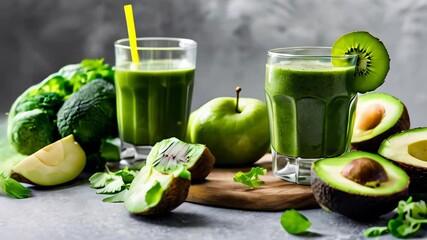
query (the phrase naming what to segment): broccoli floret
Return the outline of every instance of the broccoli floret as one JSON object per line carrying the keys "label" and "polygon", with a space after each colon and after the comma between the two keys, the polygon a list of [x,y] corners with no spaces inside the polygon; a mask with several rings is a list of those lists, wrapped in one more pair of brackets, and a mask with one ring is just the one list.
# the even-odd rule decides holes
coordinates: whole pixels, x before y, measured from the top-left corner
{"label": "broccoli floret", "polygon": [[14,116],[11,121],[8,125],[8,137],[9,141],[16,150],[18,152],[24,155],[29,155],[44,147],[53,142],[57,139],[57,129],[56,125],[50,118],[48,113],[40,109],[34,109],[29,111],[21,112]]}
{"label": "broccoli floret", "polygon": [[16,110],[18,112],[23,112],[35,109],[39,109],[43,110],[49,115],[52,120],[56,119],[56,114],[59,109],[62,105],[64,101],[64,99],[60,94],[53,92],[45,92],[33,96],[29,96],[24,99],[17,105]]}

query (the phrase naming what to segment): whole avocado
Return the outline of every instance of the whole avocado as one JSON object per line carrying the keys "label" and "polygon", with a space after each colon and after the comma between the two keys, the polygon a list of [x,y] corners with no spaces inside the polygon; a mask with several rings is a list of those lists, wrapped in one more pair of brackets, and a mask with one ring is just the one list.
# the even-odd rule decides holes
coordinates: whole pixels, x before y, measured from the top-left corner
{"label": "whole avocado", "polygon": [[73,134],[76,140],[82,147],[85,151],[87,155],[100,153],[99,152],[102,139],[112,136],[117,136],[116,103],[114,84],[102,79],[95,79],[82,87],[82,88],[67,99],[57,113],[57,124],[60,135],[63,137]]}

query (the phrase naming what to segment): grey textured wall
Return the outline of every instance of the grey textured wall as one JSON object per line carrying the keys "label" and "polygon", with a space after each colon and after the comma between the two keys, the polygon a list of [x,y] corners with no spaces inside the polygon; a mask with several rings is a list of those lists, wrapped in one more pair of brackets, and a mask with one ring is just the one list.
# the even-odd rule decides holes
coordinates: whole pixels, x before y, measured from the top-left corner
{"label": "grey textured wall", "polygon": [[[133,2],[138,36],[167,36],[193,38],[199,43],[196,82],[193,105],[193,110],[214,97],[232,95],[235,86],[240,85],[243,89],[243,96],[264,99],[263,87],[266,52],[269,48],[304,45],[320,45],[331,46],[335,39],[347,32],[355,30],[367,30],[380,38],[388,48],[392,59],[390,72],[385,83],[379,90],[395,95],[406,103],[412,118],[413,126],[427,126],[427,114],[425,110],[427,103],[427,84],[425,73],[427,66],[427,1],[419,0],[392,1],[388,0],[365,0],[353,1],[331,0],[152,0],[138,0]],[[114,64],[113,41],[126,36],[125,22],[122,5],[123,1],[113,0],[0,0],[0,69],[1,73],[0,102],[0,112],[6,112],[13,101],[21,92],[29,86],[40,81],[49,74],[66,64],[79,62],[82,58],[97,58],[104,57],[108,63]]]}

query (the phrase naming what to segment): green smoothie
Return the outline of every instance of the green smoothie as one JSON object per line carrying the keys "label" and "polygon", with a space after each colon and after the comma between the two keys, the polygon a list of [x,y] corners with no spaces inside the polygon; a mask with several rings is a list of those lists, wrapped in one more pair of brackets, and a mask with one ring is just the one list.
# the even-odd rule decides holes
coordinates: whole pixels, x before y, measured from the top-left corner
{"label": "green smoothie", "polygon": [[190,67],[180,66],[178,62],[155,60],[142,62],[136,66],[116,66],[115,75],[115,80],[117,100],[117,114],[120,137],[122,141],[135,145],[153,145],[157,142],[170,137],[176,137],[180,139],[184,139],[186,132],[188,118],[190,111],[195,71],[194,67]]}
{"label": "green smoothie", "polygon": [[355,107],[355,93],[349,90],[350,83],[354,78],[355,67],[334,67],[329,63],[316,62],[309,60],[295,61],[282,62],[267,66],[265,86],[266,99],[269,110],[269,117],[271,132],[271,140],[272,148],[281,155],[305,158],[318,158],[338,156],[345,152],[348,148],[351,138],[353,115]]}

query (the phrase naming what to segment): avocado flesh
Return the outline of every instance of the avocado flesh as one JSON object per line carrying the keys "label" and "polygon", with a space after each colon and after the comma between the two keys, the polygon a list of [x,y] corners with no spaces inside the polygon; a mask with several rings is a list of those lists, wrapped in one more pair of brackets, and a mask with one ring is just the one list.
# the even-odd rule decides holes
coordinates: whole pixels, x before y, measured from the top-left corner
{"label": "avocado flesh", "polygon": [[416,128],[399,133],[392,136],[383,142],[380,147],[378,153],[402,168],[411,178],[411,190],[426,189],[425,183],[427,179],[427,128]]}
{"label": "avocado flesh", "polygon": [[[408,190],[409,178],[407,174],[401,169],[385,159],[375,154],[359,151],[355,151],[343,155],[339,157],[324,159],[314,162],[312,166],[312,180],[311,185],[316,199],[322,207],[349,217],[355,219],[364,220],[374,218],[393,210],[397,205],[398,201],[406,198]],[[342,176],[340,171],[350,162],[359,158],[368,158],[374,160],[382,165],[387,173],[388,181],[381,183],[380,186],[374,188],[365,186],[352,181]]]}
{"label": "avocado flesh", "polygon": [[[383,140],[394,134],[410,128],[410,122],[409,115],[405,106],[400,100],[388,94],[377,92],[372,93],[368,93],[360,96],[358,100],[355,117],[355,121],[351,143],[353,150],[367,151],[368,152],[377,153],[379,147]],[[381,120],[378,125],[377,125],[371,129],[366,130],[358,128],[361,121],[367,121],[363,117],[362,111],[368,111],[370,107],[373,107],[380,104],[384,109],[384,113]]]}
{"label": "avocado flesh", "polygon": [[17,164],[12,168],[11,177],[21,181],[42,186],[52,186],[62,184],[70,181],[77,177],[83,170],[86,163],[86,157],[85,153],[79,144],[74,139],[73,135],[69,135],[43,148],[31,155],[27,157]]}

